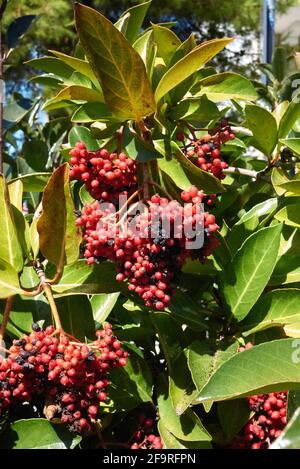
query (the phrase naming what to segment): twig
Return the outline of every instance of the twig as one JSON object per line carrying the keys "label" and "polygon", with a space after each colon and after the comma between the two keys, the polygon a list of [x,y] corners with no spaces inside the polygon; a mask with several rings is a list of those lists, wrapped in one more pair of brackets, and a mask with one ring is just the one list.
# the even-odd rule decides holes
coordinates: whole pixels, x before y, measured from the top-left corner
{"label": "twig", "polygon": [[14,296],[11,296],[7,298],[3,315],[3,317],[0,330],[0,344],[3,339],[4,338],[6,329],[10,314],[14,298]]}
{"label": "twig", "polygon": [[235,174],[247,176],[257,180],[258,179],[264,180],[267,182],[271,182],[271,178],[267,176],[265,176],[265,170],[259,171],[259,172],[242,168],[233,167],[229,167],[226,169],[224,169],[224,172],[230,174]]}
{"label": "twig", "polygon": [[121,153],[122,149],[122,140],[124,128],[124,126],[122,126],[118,129],[117,134],[117,152],[118,154]]}
{"label": "twig", "polygon": [[37,261],[35,267],[36,272],[39,277],[41,282],[41,286],[49,303],[53,317],[56,329],[61,333],[59,334],[64,334],[64,333],[59,315],[53,296],[51,288],[48,282],[47,281],[44,271],[41,264]]}

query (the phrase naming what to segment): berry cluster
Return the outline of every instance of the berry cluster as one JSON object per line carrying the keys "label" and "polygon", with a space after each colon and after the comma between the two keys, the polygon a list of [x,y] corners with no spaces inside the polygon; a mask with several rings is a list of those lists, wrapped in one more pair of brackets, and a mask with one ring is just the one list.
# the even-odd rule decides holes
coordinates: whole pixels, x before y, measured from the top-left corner
{"label": "berry cluster", "polygon": [[[221,180],[225,178],[223,170],[227,168],[228,166],[226,162],[222,160],[221,150],[221,146],[228,141],[235,139],[235,135],[232,131],[226,119],[223,119],[219,125],[209,133],[208,133],[200,138],[189,139],[189,142],[185,145],[184,150],[187,157],[198,167],[203,170],[211,173],[216,177]],[[177,138],[182,141],[182,133],[180,133]]]}
{"label": "berry cluster", "polygon": [[[84,255],[87,259],[87,263],[91,264],[106,259],[113,261],[116,265],[118,274],[115,278],[119,281],[128,280],[128,289],[136,293],[143,298],[147,307],[163,310],[169,304],[170,296],[174,293],[172,283],[181,269],[187,258],[197,259],[203,262],[210,255],[217,244],[214,234],[218,228],[214,216],[207,212],[201,212],[201,205],[205,198],[203,192],[192,186],[189,191],[182,192],[182,200],[190,203],[183,206],[176,200],[169,200],[158,195],[153,195],[147,205],[143,204],[142,211],[134,217],[128,209],[126,221],[123,214],[121,220],[116,219],[113,205],[103,211],[98,201],[84,206],[81,216],[77,220],[77,225],[82,227],[85,246]],[[197,239],[201,239],[197,245],[192,244]]]}
{"label": "berry cluster", "polygon": [[84,182],[87,190],[94,199],[100,200],[111,201],[118,200],[119,195],[129,195],[136,190],[137,177],[136,176],[136,164],[133,159],[127,158],[126,153],[110,153],[107,149],[103,148],[96,151],[91,152],[87,150],[84,142],[77,142],[75,146],[70,152],[70,163],[71,165],[70,178],[79,180]]}
{"label": "berry cluster", "polygon": [[251,396],[248,400],[250,409],[256,413],[245,426],[242,430],[240,434],[233,443],[232,448],[237,449],[267,449],[274,440],[279,437],[286,424],[287,391],[279,393],[274,393]]}
{"label": "berry cluster", "polygon": [[163,445],[160,437],[155,435],[153,432],[154,421],[150,418],[146,418],[143,414],[139,418],[139,426],[133,436],[131,440],[131,444],[130,449],[147,449],[149,450],[162,449]]}
{"label": "berry cluster", "polygon": [[[234,449],[267,449],[274,440],[279,437],[287,422],[286,418],[287,398],[287,392],[279,392],[275,393],[256,395],[247,398],[249,405],[251,411],[256,412],[233,442],[232,447]],[[243,347],[239,347],[238,351],[241,352],[252,347],[254,345],[249,342]]]}
{"label": "berry cluster", "polygon": [[91,424],[99,415],[99,403],[106,401],[107,397],[106,389],[109,384],[108,375],[110,369],[126,365],[126,360],[128,353],[121,348],[121,344],[113,335],[111,325],[105,324],[104,329],[97,332],[97,340],[91,344],[86,345],[79,342],[70,342],[69,338],[63,335],[59,338],[55,337],[54,327],[50,326],[42,331],[37,324],[33,324],[33,332],[19,340],[15,340],[9,351],[9,356],[0,363],[0,413],[9,406],[17,403],[30,401],[36,396],[42,394],[47,404],[51,403],[52,417],[58,417],[73,431],[80,433],[88,433],[91,429]]}

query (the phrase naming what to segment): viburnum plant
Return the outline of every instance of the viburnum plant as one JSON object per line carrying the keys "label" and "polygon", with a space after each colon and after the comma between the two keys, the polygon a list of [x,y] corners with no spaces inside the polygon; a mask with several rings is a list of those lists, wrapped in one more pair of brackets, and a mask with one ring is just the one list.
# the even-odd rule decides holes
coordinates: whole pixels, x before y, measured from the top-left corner
{"label": "viburnum plant", "polygon": [[140,32],[150,1],[128,9],[114,25],[96,10],[76,3],[75,21],[79,42],[72,57],[53,50],[49,56],[31,60],[28,65],[46,72],[32,80],[56,92],[42,104],[50,119],[43,130],[37,123],[33,105],[14,117],[11,107],[5,118],[7,139],[12,143],[14,131],[21,126],[26,136],[22,154],[14,158],[5,153],[5,175],[0,178],[1,231],[0,236],[1,353],[0,366],[0,447],[5,448],[120,448],[147,449],[232,448],[236,449],[297,448],[300,443],[300,384],[299,205],[300,103],[293,83],[298,75],[286,76],[284,50],[276,49],[272,65],[263,68],[269,77],[268,87],[231,72],[219,73],[207,63],[233,40],[224,38],[197,44],[192,35],[182,43],[167,24],[155,24]]}

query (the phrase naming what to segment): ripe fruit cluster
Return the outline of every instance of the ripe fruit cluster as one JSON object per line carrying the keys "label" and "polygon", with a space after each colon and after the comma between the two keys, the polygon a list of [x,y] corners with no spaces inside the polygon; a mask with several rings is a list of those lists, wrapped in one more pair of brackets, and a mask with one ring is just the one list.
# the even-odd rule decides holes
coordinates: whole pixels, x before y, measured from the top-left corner
{"label": "ripe fruit cluster", "polygon": [[250,408],[255,414],[246,425],[233,443],[232,448],[237,449],[267,449],[274,440],[280,436],[286,424],[287,391],[279,393],[274,393],[252,396],[248,400]]}
{"label": "ripe fruit cluster", "polygon": [[[211,173],[216,177],[221,180],[225,178],[224,169],[228,168],[228,164],[222,159],[221,146],[228,141],[235,139],[235,135],[232,131],[226,119],[223,119],[219,125],[214,129],[200,138],[189,139],[189,142],[185,145],[184,150],[187,157],[198,167],[203,170]],[[179,140],[182,140],[182,134],[179,134]]]}
{"label": "ripe fruit cluster", "polygon": [[[233,443],[232,448],[235,449],[267,449],[274,440],[279,437],[287,422],[286,416],[287,404],[287,391],[267,394],[255,395],[248,398],[249,408],[255,413],[248,423],[244,427]],[[252,347],[254,345],[249,342],[243,347],[239,347],[239,352],[241,352]]]}
{"label": "ripe fruit cluster", "polygon": [[70,342],[69,338],[63,335],[58,339],[55,335],[54,326],[49,326],[43,331],[37,324],[33,324],[33,332],[19,340],[15,340],[10,348],[8,357],[0,362],[0,414],[6,408],[17,403],[31,401],[35,396],[42,395],[49,410],[51,408],[51,417],[60,418],[62,422],[67,424],[71,431],[82,433],[88,433],[91,429],[91,424],[99,415],[99,403],[106,401],[107,397],[106,389],[109,384],[108,376],[110,369],[126,365],[126,360],[128,353],[121,348],[121,344],[113,335],[111,324],[105,324],[104,329],[97,331],[97,340],[91,344],[86,345],[79,342]]}
{"label": "ripe fruit cluster", "polygon": [[70,152],[70,163],[71,165],[70,178],[79,180],[84,182],[87,190],[94,199],[100,200],[111,201],[118,200],[119,195],[129,195],[136,190],[137,177],[136,176],[136,164],[133,159],[127,158],[126,153],[110,153],[107,149],[103,148],[92,152],[87,150],[84,142],[77,142],[75,146]]}
{"label": "ripe fruit cluster", "polygon": [[160,437],[155,435],[153,432],[154,422],[152,418],[146,418],[143,414],[139,418],[139,426],[133,436],[131,440],[131,444],[130,449],[147,449],[149,450],[162,449],[163,445]]}
{"label": "ripe fruit cluster", "polygon": [[[147,307],[161,310],[168,306],[171,296],[174,292],[172,284],[187,258],[198,259],[203,263],[217,245],[214,235],[218,228],[214,216],[207,212],[202,213],[200,204],[205,201],[205,194],[193,185],[189,191],[182,192],[182,200],[190,203],[183,207],[177,200],[169,200],[158,195],[152,196],[147,206],[143,205],[144,210],[133,218],[129,208],[126,221],[113,221],[114,207],[108,208],[102,211],[98,201],[84,206],[81,216],[77,220],[77,225],[82,227],[85,246],[84,255],[87,259],[88,265],[106,259],[115,262],[118,274],[115,278],[119,281],[128,280],[128,289],[142,297]],[[203,245],[194,249],[187,245],[199,235],[200,229],[203,234]],[[187,233],[186,227],[188,223],[192,230]],[[167,225],[169,229],[168,233],[164,230]]]}

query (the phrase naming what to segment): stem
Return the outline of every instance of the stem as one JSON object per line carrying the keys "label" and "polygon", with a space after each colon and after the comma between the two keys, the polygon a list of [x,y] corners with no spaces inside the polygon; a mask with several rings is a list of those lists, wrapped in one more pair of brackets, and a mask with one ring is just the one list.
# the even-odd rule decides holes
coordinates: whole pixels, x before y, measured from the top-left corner
{"label": "stem", "polygon": [[[148,167],[147,163],[142,163],[143,167],[143,195],[145,199],[149,199],[149,174]],[[141,120],[137,122],[140,131],[141,137],[144,142],[149,143],[151,140],[151,133],[150,131],[145,124],[143,120]]]}
{"label": "stem", "polygon": [[235,174],[247,176],[257,180],[257,179],[266,180],[264,181],[270,182],[270,178],[266,176],[264,176],[265,170],[257,172],[257,171],[234,167],[229,167],[226,169],[224,169],[224,172],[230,174]]}
{"label": "stem", "polygon": [[143,195],[146,200],[150,199],[149,198],[149,176],[147,163],[144,163],[143,166]]}
{"label": "stem", "polygon": [[238,133],[248,136],[253,136],[252,132],[248,129],[244,127],[238,126],[232,126],[231,128],[234,133]]}
{"label": "stem", "polygon": [[[3,107],[4,93],[3,70],[3,60],[4,62],[2,43],[2,28],[0,23],[0,173],[3,173]],[[2,18],[7,2],[6,0],[3,0],[2,3],[0,10],[0,21],[2,24]]]}
{"label": "stem", "polygon": [[45,276],[45,274],[41,264],[37,260],[35,267],[36,272],[40,279],[41,283],[40,282],[41,288],[42,288],[49,303],[54,321],[55,327],[62,335],[64,333],[59,315],[53,296],[51,288]]}
{"label": "stem", "polygon": [[53,296],[51,288],[47,282],[43,283],[42,281],[42,287],[44,291],[50,306],[54,321],[56,329],[57,329],[61,332],[63,332],[63,330],[59,315]]}
{"label": "stem", "polygon": [[10,314],[14,298],[14,296],[11,296],[7,298],[3,315],[3,319],[1,324],[0,333],[0,344],[3,339],[5,334],[6,329]]}

